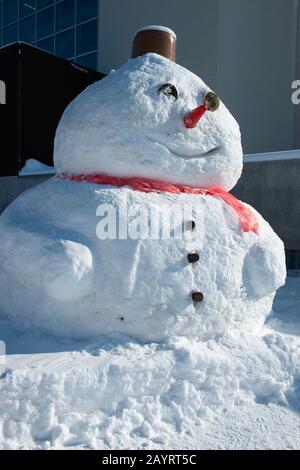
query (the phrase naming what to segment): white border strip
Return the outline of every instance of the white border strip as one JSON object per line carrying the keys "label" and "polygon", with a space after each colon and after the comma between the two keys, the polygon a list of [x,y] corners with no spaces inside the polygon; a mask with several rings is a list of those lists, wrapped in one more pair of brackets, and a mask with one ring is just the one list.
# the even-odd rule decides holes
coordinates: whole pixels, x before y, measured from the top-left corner
{"label": "white border strip", "polygon": [[30,171],[30,170],[23,172],[22,171],[18,173],[18,176],[24,178],[34,176],[44,176],[42,175],[48,176],[55,175],[57,172],[54,167],[49,167],[49,169],[41,170]]}
{"label": "white border strip", "polygon": [[292,151],[288,151],[274,152],[268,153],[248,154],[244,155],[244,163],[259,162],[274,161],[287,160],[300,159],[300,150],[290,150]]}

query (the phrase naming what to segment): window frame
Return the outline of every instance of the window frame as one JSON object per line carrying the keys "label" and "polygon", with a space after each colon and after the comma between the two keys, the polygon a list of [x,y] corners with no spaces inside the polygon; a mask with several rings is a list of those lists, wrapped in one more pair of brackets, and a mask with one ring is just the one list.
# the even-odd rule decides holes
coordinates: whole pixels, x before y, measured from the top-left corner
{"label": "window frame", "polygon": [[[35,47],[38,47],[38,43],[45,40],[53,38],[54,42],[54,47],[53,54],[57,55],[57,50],[56,39],[58,35],[73,29],[75,33],[74,54],[72,57],[68,57],[67,59],[76,62],[88,55],[98,53],[99,21],[99,0],[97,3],[97,10],[96,15],[78,23],[78,8],[79,0],[74,0],[75,2],[74,22],[71,26],[58,30],[56,22],[57,8],[65,0],[51,0],[49,4],[42,7],[43,8],[38,8],[37,0],[35,0],[35,11],[26,15],[21,15],[21,8],[20,1],[17,2],[18,10],[17,20],[11,22],[3,27],[3,20],[4,0],[0,0],[0,18],[2,18],[2,23],[0,23],[0,48],[6,46],[7,44],[3,45],[4,35],[4,30],[8,27],[15,25],[17,25],[17,41],[21,42],[20,35],[20,23],[32,16],[35,18],[35,27],[34,40],[29,43]],[[77,53],[77,32],[78,28],[94,21],[97,21],[96,32],[97,35],[96,48],[83,53]],[[38,14],[50,9],[53,8],[54,21],[53,32],[44,36],[38,37]]]}

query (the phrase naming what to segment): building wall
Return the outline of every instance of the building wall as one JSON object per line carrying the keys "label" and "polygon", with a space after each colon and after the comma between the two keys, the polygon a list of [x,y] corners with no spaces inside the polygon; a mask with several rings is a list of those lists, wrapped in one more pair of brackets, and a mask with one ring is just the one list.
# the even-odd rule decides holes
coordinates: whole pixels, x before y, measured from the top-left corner
{"label": "building wall", "polygon": [[178,33],[178,62],[202,77],[210,87],[216,90],[236,117],[241,127],[245,153],[287,150],[300,147],[300,107],[291,103],[291,84],[296,79],[300,79],[300,19],[299,10],[300,0],[187,0],[183,1],[155,0],[0,0],[0,46],[17,40],[26,42],[86,66],[106,72],[123,64],[130,55],[132,38],[136,30],[145,25],[158,23],[170,26]]}
{"label": "building wall", "polygon": [[0,0],[0,47],[19,41],[25,42],[66,59],[72,60],[82,65],[93,69],[97,69],[98,29],[98,0]]}
{"label": "building wall", "polygon": [[99,0],[99,69],[106,73],[124,63],[129,58],[133,34],[137,29],[148,24],[162,24],[173,28],[178,36],[178,62],[202,77],[207,84],[218,92],[236,117],[241,127],[245,153],[251,153],[293,149],[295,144],[300,145],[293,135],[298,131],[294,126],[295,108],[291,101],[291,85],[296,75],[296,40],[298,0],[191,0],[172,2],[165,0]]}
{"label": "building wall", "polygon": [[266,152],[293,149],[294,109],[291,99],[291,86],[295,76],[297,9],[297,1],[291,0],[222,0],[220,9],[219,62],[218,88],[224,100],[232,110],[241,127],[244,148],[246,153]]}

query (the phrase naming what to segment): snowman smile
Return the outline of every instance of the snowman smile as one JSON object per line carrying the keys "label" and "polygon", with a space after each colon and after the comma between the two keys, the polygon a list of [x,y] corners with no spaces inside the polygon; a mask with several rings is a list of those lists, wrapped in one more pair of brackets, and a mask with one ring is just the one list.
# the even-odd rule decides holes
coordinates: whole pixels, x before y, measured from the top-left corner
{"label": "snowman smile", "polygon": [[178,157],[185,159],[194,159],[203,158],[209,156],[215,156],[219,151],[221,147],[216,147],[209,150],[205,152],[191,155],[183,154],[178,153],[171,150],[166,147],[169,151]]}
{"label": "snowman smile", "polygon": [[220,153],[221,146],[215,147],[208,150],[208,151],[191,154],[180,153],[173,150],[164,143],[160,142],[156,140],[148,139],[157,144],[158,144],[164,148],[170,153],[180,158],[182,158],[186,160],[192,160],[200,158],[204,158],[210,156],[214,156]]}

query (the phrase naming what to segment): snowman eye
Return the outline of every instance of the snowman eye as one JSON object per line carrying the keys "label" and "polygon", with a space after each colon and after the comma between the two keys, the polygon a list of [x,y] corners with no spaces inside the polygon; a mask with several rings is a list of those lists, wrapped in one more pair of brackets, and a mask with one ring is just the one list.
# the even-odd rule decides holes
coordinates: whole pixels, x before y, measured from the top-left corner
{"label": "snowman eye", "polygon": [[209,111],[215,111],[219,108],[220,104],[220,98],[213,92],[207,92],[204,98],[204,103]]}
{"label": "snowman eye", "polygon": [[178,93],[177,89],[173,84],[167,83],[162,85],[161,85],[159,89],[158,90],[158,94],[163,93],[164,95],[171,96],[175,97],[176,100],[178,97]]}

